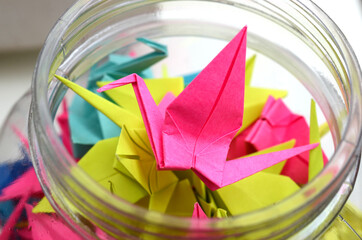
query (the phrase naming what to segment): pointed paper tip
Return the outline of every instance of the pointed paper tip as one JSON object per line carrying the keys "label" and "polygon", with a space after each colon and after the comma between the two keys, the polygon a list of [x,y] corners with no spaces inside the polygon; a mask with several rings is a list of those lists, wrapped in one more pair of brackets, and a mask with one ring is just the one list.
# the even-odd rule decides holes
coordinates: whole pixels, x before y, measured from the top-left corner
{"label": "pointed paper tip", "polygon": [[[247,25],[245,25],[238,33],[234,38],[237,38],[238,34],[240,36],[244,36],[245,35],[246,37],[247,29]],[[244,39],[244,38],[245,37],[241,38]]]}
{"label": "pointed paper tip", "polygon": [[314,149],[320,145],[320,143],[314,143],[310,144],[310,150]]}
{"label": "pointed paper tip", "polygon": [[58,80],[63,81],[65,80],[65,78],[60,76],[56,74],[54,74],[54,78],[55,76]]}
{"label": "pointed paper tip", "polygon": [[196,218],[201,219],[208,218],[207,216],[202,209],[198,202],[197,201],[194,205],[194,209],[193,211],[192,218]]}
{"label": "pointed paper tip", "polygon": [[125,85],[130,84],[128,83],[133,83],[137,81],[137,78],[141,78],[140,76],[135,73],[134,73],[127,76],[110,83],[98,89],[97,88],[97,92],[102,92],[108,90]]}
{"label": "pointed paper tip", "polygon": [[316,110],[315,108],[316,106],[315,102],[312,98],[311,100],[311,115],[313,112],[313,115]]}

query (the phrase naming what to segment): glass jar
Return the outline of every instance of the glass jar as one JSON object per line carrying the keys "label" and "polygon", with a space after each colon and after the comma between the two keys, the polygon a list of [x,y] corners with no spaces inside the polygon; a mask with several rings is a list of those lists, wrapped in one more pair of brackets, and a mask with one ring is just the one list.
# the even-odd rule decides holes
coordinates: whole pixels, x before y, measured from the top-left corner
{"label": "glass jar", "polygon": [[[79,235],[87,239],[102,238],[100,234],[106,234],[108,238],[125,239],[218,239],[226,238],[259,239],[273,238],[310,239],[318,237],[330,224],[343,206],[352,190],[360,158],[362,113],[361,84],[361,72],[352,50],[340,30],[319,8],[309,1],[298,1],[276,0],[271,1],[241,0],[208,1],[196,0],[189,1],[177,0],[121,0],[95,1],[80,0],[60,18],[48,36],[38,60],[33,77],[32,100],[29,122],[29,136],[33,163],[45,194],[56,211]],[[78,81],[85,78],[91,66],[116,50],[125,51],[133,47],[138,36],[153,39],[171,39],[169,49],[176,48],[181,41],[190,37],[199,38],[203,41],[230,40],[234,34],[246,24],[248,25],[248,48],[267,58],[290,73],[309,91],[320,107],[329,125],[335,148],[330,161],[319,175],[295,194],[272,206],[245,214],[222,219],[195,220],[164,215],[135,206],[115,196],[99,185],[80,169],[61,143],[52,122],[67,89],[52,77],[56,74]],[[181,64],[187,69],[189,62],[185,61]],[[94,225],[103,231],[95,231]]]}

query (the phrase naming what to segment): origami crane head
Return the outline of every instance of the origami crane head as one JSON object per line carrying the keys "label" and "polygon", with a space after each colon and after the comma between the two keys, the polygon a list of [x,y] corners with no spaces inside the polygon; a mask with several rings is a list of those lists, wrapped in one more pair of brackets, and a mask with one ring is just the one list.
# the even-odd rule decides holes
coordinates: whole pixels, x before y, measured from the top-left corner
{"label": "origami crane head", "polygon": [[235,135],[242,125],[243,115],[245,80],[246,34],[246,27],[244,27],[227,45],[197,76],[178,97],[171,102],[166,109],[165,117],[161,114],[160,110],[153,99],[143,79],[136,74],[132,74],[102,87],[98,91],[100,92],[128,84],[132,84],[157,163],[158,169],[171,170],[181,170],[192,169],[208,187],[212,190],[231,184],[286,159],[316,147],[318,144],[304,146],[277,152],[226,161],[230,143]]}

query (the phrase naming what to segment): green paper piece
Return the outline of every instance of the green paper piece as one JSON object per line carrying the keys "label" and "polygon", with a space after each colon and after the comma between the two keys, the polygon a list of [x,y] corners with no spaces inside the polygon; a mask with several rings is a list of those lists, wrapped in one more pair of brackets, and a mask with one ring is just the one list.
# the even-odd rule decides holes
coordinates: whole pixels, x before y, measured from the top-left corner
{"label": "green paper piece", "polygon": [[[322,148],[321,149],[321,144],[320,144],[315,148],[309,151],[309,163],[308,176],[308,180],[310,181],[322,170],[324,166]],[[314,100],[311,100],[310,121],[310,142],[311,144],[316,143],[320,143],[320,140],[319,130],[317,117],[316,110],[316,106]]]}
{"label": "green paper piece", "polygon": [[101,112],[120,127],[126,124],[127,126],[136,128],[144,126],[143,121],[139,118],[133,114],[127,111],[113,103],[84,88],[60,76],[56,75],[54,76],[61,81],[65,85],[71,89],[76,93]]}
{"label": "green paper piece", "polygon": [[118,55],[110,55],[109,63],[95,68],[94,72],[92,75],[92,80],[97,80],[102,78],[106,74],[112,75],[116,79],[126,76],[132,73],[138,73],[142,77],[146,77],[147,74],[142,74],[142,72],[150,67],[156,63],[167,57],[168,52],[166,46],[145,38],[138,38],[137,41],[143,43],[153,49],[155,50],[142,56],[135,58],[131,58],[127,61],[126,61]]}
{"label": "green paper piece", "polygon": [[126,176],[125,176],[113,168],[113,163],[116,150],[118,142],[118,138],[113,138],[100,141],[96,144],[90,150],[77,164],[91,177],[101,185],[110,190],[114,194],[132,203],[136,202],[147,195],[147,193],[138,183]]}
{"label": "green paper piece", "polygon": [[362,212],[358,209],[352,206],[351,203],[347,202],[333,222],[325,232],[319,239],[324,240],[335,240],[333,239],[339,240],[343,239],[354,240],[361,240],[357,235],[362,236]]}
{"label": "green paper piece", "polygon": [[143,198],[134,204],[136,204],[138,206],[148,209],[149,206],[150,196],[147,196]]}
{"label": "green paper piece", "polygon": [[175,189],[167,207],[167,209],[165,213],[167,214],[184,217],[191,217],[194,209],[194,205],[196,201],[196,198],[194,193],[192,189],[192,187],[187,179],[186,179],[179,182],[178,183]]}
{"label": "green paper piece", "polygon": [[[95,109],[78,95],[76,95],[70,107],[69,121],[72,135],[73,147],[73,151],[76,158],[82,157],[94,144],[100,140],[113,137],[119,136],[121,129],[100,112]],[[100,96],[104,97],[107,95],[97,93],[96,81],[113,81],[135,72],[122,72],[122,70],[127,71],[127,67],[130,62],[137,63],[137,61],[142,61],[143,58],[132,58],[129,56],[114,54],[108,56],[108,61],[100,65],[95,65],[90,68],[89,80],[87,85],[87,89]],[[152,73],[150,69],[139,69],[136,73],[143,77],[150,78],[152,77]],[[112,72],[115,68],[117,70]]]}
{"label": "green paper piece", "polygon": [[197,196],[197,200],[202,209],[208,218],[212,218],[212,215],[213,211],[217,208],[213,206],[204,199],[199,196]]}
{"label": "green paper piece", "polygon": [[169,76],[168,70],[168,66],[165,64],[163,64],[161,68],[162,72],[162,78],[168,78]]}
{"label": "green paper piece", "polygon": [[206,186],[196,174],[190,169],[189,170],[173,171],[173,172],[177,177],[179,180],[180,181],[186,179],[189,181],[193,188],[196,194],[204,199],[208,198],[207,197],[206,192]]}
{"label": "green paper piece", "polygon": [[224,187],[213,192],[212,193],[217,204],[217,206],[226,210],[233,216],[257,210],[271,205],[289,196],[299,190],[299,186],[292,180],[289,177],[265,172],[258,172],[258,173],[230,185]]}
{"label": "green paper piece", "polygon": [[[138,59],[138,57],[134,58],[130,56],[126,55],[114,54],[110,54],[108,58],[109,58],[109,62],[114,63],[112,64],[120,65],[132,60]],[[153,74],[151,69],[149,68],[145,69],[139,69],[138,74],[139,72],[139,75],[145,78],[153,78]],[[116,71],[116,73],[119,72],[122,72],[122,65],[120,71]],[[119,77],[118,78],[114,78],[111,80],[115,80],[119,78]],[[127,75],[131,73],[123,73]],[[113,73],[107,72],[111,74]],[[140,57],[142,57],[141,55]]]}
{"label": "green paper piece", "polygon": [[328,122],[325,122],[319,126],[319,133],[321,139],[324,135],[325,135],[330,131],[329,127]]}
{"label": "green paper piece", "polygon": [[206,194],[211,196],[208,196],[208,200],[206,200],[202,198],[199,196],[197,196],[197,199],[201,207],[208,218],[218,218],[227,217],[227,211],[224,209],[220,208],[216,205],[215,201],[212,196],[211,193]]}
{"label": "green paper piece", "polygon": [[252,75],[254,70],[256,55],[253,55],[253,56],[247,59],[245,66],[245,86],[249,86],[251,85]]}
{"label": "green paper piece", "polygon": [[205,199],[207,198],[206,187],[206,186],[202,180],[193,172],[192,171],[191,180],[192,181],[190,181],[197,194],[201,196],[201,197]]}
{"label": "green paper piece", "polygon": [[166,212],[168,206],[174,192],[177,186],[178,182],[176,182],[172,184],[159,191],[154,193],[150,196],[149,209],[150,210],[158,211],[164,213]]}
{"label": "green paper piece", "polygon": [[218,208],[216,211],[216,213],[214,217],[217,218],[224,218],[228,217],[227,212],[227,211],[221,208]]}
{"label": "green paper piece", "polygon": [[55,213],[55,210],[54,210],[46,197],[43,197],[33,209],[32,212],[35,213]]}
{"label": "green paper piece", "polygon": [[156,163],[154,155],[148,139],[147,133],[145,129],[131,129],[125,126],[124,126],[120,137],[116,153],[117,159],[114,166],[118,170],[123,172],[124,168],[128,171],[131,176],[151,195],[162,190],[171,185],[179,181],[176,175],[171,171],[158,171],[156,167]]}
{"label": "green paper piece", "polygon": [[182,170],[178,171],[174,170],[173,173],[177,176],[179,180],[188,179],[189,181],[193,181],[192,180],[193,171],[190,169],[186,170]]}
{"label": "green paper piece", "polygon": [[[118,138],[110,138],[112,139],[101,140],[90,149],[77,164],[93,179],[112,193],[132,203],[134,203],[147,196],[147,192],[136,182],[128,177],[120,173],[112,167],[116,149],[118,142]],[[54,212],[46,198],[43,198],[33,210],[34,213],[45,212],[47,213]]]}

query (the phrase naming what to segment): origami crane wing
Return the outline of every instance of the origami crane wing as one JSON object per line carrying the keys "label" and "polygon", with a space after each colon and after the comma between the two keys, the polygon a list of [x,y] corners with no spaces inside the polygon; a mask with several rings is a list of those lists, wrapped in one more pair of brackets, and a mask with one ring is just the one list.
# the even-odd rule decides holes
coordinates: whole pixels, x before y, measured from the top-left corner
{"label": "origami crane wing", "polygon": [[91,77],[91,80],[98,80],[107,74],[109,75],[113,75],[116,79],[122,76],[125,76],[131,73],[138,73],[141,75],[143,72],[154,64],[167,57],[168,53],[166,46],[150,40],[143,38],[138,38],[137,41],[142,43],[155,50],[151,52],[136,58],[131,58],[127,56],[117,55],[114,54],[110,55],[110,61],[100,66],[93,69]]}
{"label": "origami crane wing", "polygon": [[228,44],[200,73],[174,101],[167,107],[163,131],[164,161],[164,168],[169,169],[183,169],[203,167],[205,164],[199,162],[200,156],[212,151],[218,155],[213,158],[214,162],[213,169],[221,172],[223,168],[223,162],[225,161],[230,142],[242,125],[243,114],[245,65],[246,43],[246,26],[231,40]]}

